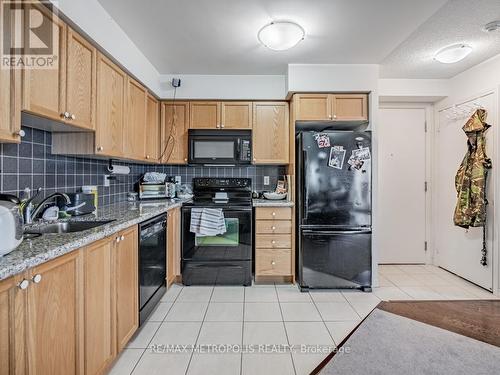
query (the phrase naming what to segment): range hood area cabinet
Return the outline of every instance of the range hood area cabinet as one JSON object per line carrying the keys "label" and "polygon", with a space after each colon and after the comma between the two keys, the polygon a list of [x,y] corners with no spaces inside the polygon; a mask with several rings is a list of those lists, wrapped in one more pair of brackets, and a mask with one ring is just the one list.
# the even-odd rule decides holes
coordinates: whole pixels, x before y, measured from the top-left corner
{"label": "range hood area cabinet", "polygon": [[91,130],[95,128],[96,90],[96,69],[97,49],[89,42],[69,27],[59,18],[51,13],[45,6],[38,3],[31,3],[27,5],[35,8],[41,12],[45,18],[44,22],[51,25],[45,32],[53,33],[55,44],[59,54],[56,61],[57,67],[53,69],[22,69],[22,110],[34,114],[65,123],[77,128]]}
{"label": "range hood area cabinet", "polygon": [[189,129],[252,129],[252,102],[228,101],[192,101],[190,104],[190,115]]}
{"label": "range hood area cabinet", "polygon": [[368,121],[368,94],[344,94],[308,93],[306,94],[294,94],[292,100],[295,118],[296,121],[331,121],[346,122],[350,121],[357,122],[364,122]]}

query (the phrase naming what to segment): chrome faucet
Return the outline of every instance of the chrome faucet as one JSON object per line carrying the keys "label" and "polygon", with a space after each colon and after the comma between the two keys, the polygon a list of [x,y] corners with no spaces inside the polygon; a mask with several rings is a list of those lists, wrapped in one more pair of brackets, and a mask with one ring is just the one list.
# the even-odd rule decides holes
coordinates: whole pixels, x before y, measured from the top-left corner
{"label": "chrome faucet", "polygon": [[60,193],[56,192],[48,196],[41,200],[34,210],[28,209],[32,204],[32,200],[38,196],[38,193],[25,202],[23,206],[24,207],[23,211],[23,215],[25,224],[32,224],[33,222],[45,207],[45,203],[57,197],[62,197],[67,205],[71,204],[71,200],[68,195],[64,193]]}

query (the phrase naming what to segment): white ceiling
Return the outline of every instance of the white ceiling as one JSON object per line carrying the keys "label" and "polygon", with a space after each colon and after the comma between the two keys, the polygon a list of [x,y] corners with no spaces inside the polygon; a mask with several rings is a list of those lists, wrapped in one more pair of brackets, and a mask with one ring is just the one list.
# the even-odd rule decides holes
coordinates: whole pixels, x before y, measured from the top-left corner
{"label": "white ceiling", "polygon": [[[288,63],[378,63],[440,7],[446,0],[240,0],[98,0],[161,74],[175,73],[192,74],[284,74]],[[260,45],[257,39],[258,30],[273,19],[288,19],[300,23],[307,32],[307,38],[292,50],[279,52],[271,51]]]}
{"label": "white ceiling", "polygon": [[[500,0],[450,0],[386,58],[381,63],[381,76],[387,78],[449,78],[487,59],[500,53],[500,31],[488,33],[482,30],[483,26],[487,23],[496,20],[500,20]],[[442,48],[457,43],[466,43],[473,47],[473,51],[466,59],[454,64],[443,64],[436,62],[433,58],[436,52]]]}
{"label": "white ceiling", "polygon": [[[481,31],[482,24],[500,17],[500,0],[355,0],[98,0],[161,74],[284,74],[289,63],[368,63],[382,64],[381,71],[385,78],[446,78],[500,52],[500,32],[489,35]],[[292,20],[302,25],[306,31],[306,39],[289,51],[271,51],[260,45],[257,39],[257,31],[265,24],[278,19]],[[463,41],[473,44],[474,51],[464,62],[451,66],[444,66],[432,60],[434,53],[442,46]]]}

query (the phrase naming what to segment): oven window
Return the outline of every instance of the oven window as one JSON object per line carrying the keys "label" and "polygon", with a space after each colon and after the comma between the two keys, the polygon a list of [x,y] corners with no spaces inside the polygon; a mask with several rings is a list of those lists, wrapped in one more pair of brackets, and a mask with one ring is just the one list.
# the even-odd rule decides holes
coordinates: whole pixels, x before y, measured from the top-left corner
{"label": "oven window", "polygon": [[234,158],[234,141],[199,141],[195,141],[194,148],[194,158],[201,159],[223,158],[230,159]]}
{"label": "oven window", "polygon": [[226,228],[226,233],[221,235],[211,236],[195,236],[195,245],[198,246],[239,246],[239,218],[225,218]]}

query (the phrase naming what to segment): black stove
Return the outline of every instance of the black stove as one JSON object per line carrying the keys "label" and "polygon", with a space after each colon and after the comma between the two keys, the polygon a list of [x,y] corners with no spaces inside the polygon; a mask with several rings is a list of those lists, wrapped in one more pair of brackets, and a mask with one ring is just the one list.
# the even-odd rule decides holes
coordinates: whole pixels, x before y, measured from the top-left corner
{"label": "black stove", "polygon": [[[252,208],[252,180],[247,178],[194,178],[193,183],[193,201],[184,205],[182,209],[182,276],[184,285],[251,285],[253,223]],[[196,209],[199,216],[201,209],[217,209],[222,213],[225,226],[225,232],[217,235],[205,235],[192,230],[192,216],[197,217],[191,213]]]}

